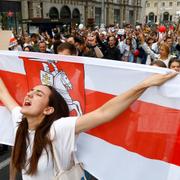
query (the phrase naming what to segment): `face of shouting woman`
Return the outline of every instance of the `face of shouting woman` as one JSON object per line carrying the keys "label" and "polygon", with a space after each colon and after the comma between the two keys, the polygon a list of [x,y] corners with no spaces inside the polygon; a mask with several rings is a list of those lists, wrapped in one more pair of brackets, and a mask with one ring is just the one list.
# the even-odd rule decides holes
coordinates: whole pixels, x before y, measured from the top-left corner
{"label": "face of shouting woman", "polygon": [[36,86],[28,92],[25,98],[24,99],[23,105],[21,111],[22,114],[26,117],[43,117],[48,114],[47,113],[50,107],[48,106],[49,102],[49,97],[51,93],[50,89],[47,86],[39,85],[37,86]]}

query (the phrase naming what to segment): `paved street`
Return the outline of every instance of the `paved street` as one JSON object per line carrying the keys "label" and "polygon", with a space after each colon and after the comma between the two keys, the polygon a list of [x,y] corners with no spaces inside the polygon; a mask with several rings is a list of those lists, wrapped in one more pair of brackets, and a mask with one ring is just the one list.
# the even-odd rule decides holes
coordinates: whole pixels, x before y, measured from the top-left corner
{"label": "paved street", "polygon": [[2,154],[0,154],[0,179],[3,180],[8,180],[9,169],[10,155],[10,150],[8,150],[8,151]]}
{"label": "paved street", "polygon": [[[1,153],[0,154],[0,180],[8,180],[9,178],[9,166],[10,158],[11,150],[9,146],[8,151]],[[15,179],[17,180],[21,180],[23,179],[19,176]]]}

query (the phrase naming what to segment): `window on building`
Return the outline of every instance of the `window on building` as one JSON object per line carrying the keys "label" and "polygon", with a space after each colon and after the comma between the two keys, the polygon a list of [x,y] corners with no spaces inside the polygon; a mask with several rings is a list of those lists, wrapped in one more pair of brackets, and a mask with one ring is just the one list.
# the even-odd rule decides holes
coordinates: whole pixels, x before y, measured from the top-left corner
{"label": "window on building", "polygon": [[49,17],[52,19],[58,19],[59,17],[59,13],[57,8],[56,7],[52,7],[49,12]]}
{"label": "window on building", "polygon": [[148,3],[147,2],[146,7],[150,7],[150,3]]}
{"label": "window on building", "polygon": [[149,13],[149,20],[150,22],[154,22],[155,21],[155,17],[153,12]]}
{"label": "window on building", "polygon": [[70,23],[71,19],[71,11],[69,7],[68,6],[64,6],[61,8],[60,15],[60,19],[66,23]]}
{"label": "window on building", "polygon": [[169,21],[169,17],[170,17],[168,12],[165,12],[163,15],[163,21]]}
{"label": "window on building", "polygon": [[170,21],[172,21],[172,15],[170,15]]}
{"label": "window on building", "polygon": [[173,6],[173,2],[169,2],[169,6],[172,7]]}
{"label": "window on building", "polygon": [[146,16],[146,24],[148,21],[148,16]]}
{"label": "window on building", "polygon": [[120,22],[120,9],[114,9],[114,24],[118,24],[117,23],[119,24]]}
{"label": "window on building", "polygon": [[33,18],[33,3],[28,1],[28,11],[29,19]]}
{"label": "window on building", "polygon": [[80,24],[80,11],[76,8],[75,8],[72,13],[72,24],[76,25],[74,24]]}
{"label": "window on building", "polygon": [[154,7],[157,7],[158,3],[156,3],[158,2],[154,3]]}
{"label": "window on building", "polygon": [[0,25],[3,30],[15,30],[17,32],[20,30],[17,28],[21,28],[22,23],[21,10],[21,3],[19,2],[11,1],[13,2],[5,1],[0,1]]}
{"label": "window on building", "polygon": [[180,6],[180,2],[177,2],[177,6]]}
{"label": "window on building", "polygon": [[135,11],[131,10],[129,12],[129,20],[130,24],[133,24],[134,22],[134,18],[135,20],[134,16],[134,12]]}
{"label": "window on building", "polygon": [[165,7],[165,2],[162,2],[162,7]]}
{"label": "window on building", "polygon": [[157,22],[157,16],[155,16],[155,22]]}
{"label": "window on building", "polygon": [[101,25],[101,8],[96,7],[95,10],[95,24],[99,26]]}

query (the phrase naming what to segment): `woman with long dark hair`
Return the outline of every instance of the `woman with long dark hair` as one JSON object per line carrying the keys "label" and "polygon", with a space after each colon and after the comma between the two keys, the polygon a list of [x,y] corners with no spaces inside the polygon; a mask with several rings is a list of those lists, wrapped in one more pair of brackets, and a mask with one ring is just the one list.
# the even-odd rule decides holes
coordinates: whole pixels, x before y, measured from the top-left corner
{"label": "woman with long dark hair", "polygon": [[[33,180],[37,179],[38,180],[53,179],[54,175],[54,158],[53,147],[56,147],[59,160],[64,170],[70,169],[73,165],[72,160],[72,155],[76,149],[75,145],[76,135],[87,130],[112,120],[128,108],[128,106],[134,102],[148,87],[160,85],[172,78],[177,74],[175,73],[171,73],[167,74],[156,74],[149,77],[134,87],[122,94],[113,98],[109,101],[99,108],[91,112],[78,117],[69,117],[69,110],[65,101],[62,97],[53,87],[42,85],[35,86],[33,89],[28,92],[23,101],[22,107],[20,107],[10,94],[1,78],[0,81],[0,99],[4,104],[12,113],[12,118],[15,130],[15,141],[12,156],[12,161],[11,165],[14,172],[22,172],[23,179]],[[11,174],[12,179],[15,177],[13,172]]]}

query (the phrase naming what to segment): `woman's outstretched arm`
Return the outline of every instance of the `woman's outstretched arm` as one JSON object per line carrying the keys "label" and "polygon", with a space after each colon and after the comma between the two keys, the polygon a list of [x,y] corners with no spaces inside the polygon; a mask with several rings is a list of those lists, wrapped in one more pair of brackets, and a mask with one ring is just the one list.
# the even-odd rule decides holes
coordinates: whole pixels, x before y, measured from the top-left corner
{"label": "woman's outstretched arm", "polygon": [[113,98],[99,108],[78,118],[77,121],[75,130],[77,134],[78,133],[83,132],[87,130],[95,127],[104,123],[108,122],[112,120],[119,115],[131,105],[134,101],[138,99],[143,92],[149,87],[154,86],[158,86],[177,75],[177,73],[170,73],[168,74],[156,74],[151,76],[147,78],[139,84],[124,93]]}
{"label": "woman's outstretched arm", "polygon": [[19,105],[17,103],[15,100],[10,94],[2,79],[0,77],[0,100],[11,112],[13,108]]}

